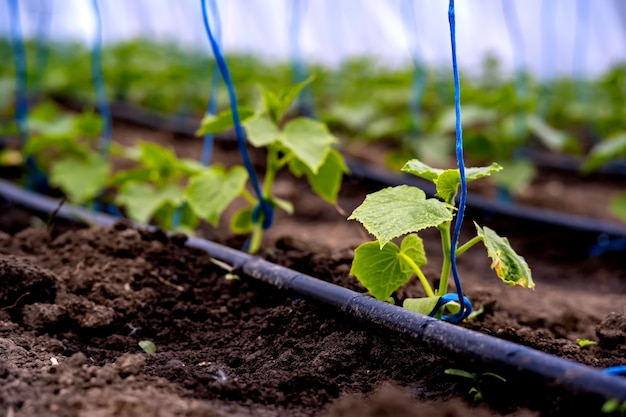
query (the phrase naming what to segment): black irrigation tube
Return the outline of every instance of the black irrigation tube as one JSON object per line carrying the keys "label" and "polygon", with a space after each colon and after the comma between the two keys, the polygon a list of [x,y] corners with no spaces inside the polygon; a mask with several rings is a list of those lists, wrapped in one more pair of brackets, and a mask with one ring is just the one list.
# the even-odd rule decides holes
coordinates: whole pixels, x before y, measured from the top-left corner
{"label": "black irrigation tube", "polygon": [[[467,206],[489,213],[562,227],[567,229],[604,235],[611,237],[626,237],[626,225],[615,222],[601,220],[513,203],[498,201],[469,192],[467,199]],[[149,111],[134,105],[121,102],[116,102],[111,105],[112,114],[115,118],[133,123],[167,131],[184,136],[194,136],[199,125],[197,120],[183,117],[178,118],[166,117],[161,113]],[[352,175],[386,186],[393,186],[404,184],[419,186],[430,196],[435,195],[435,189],[432,183],[413,176],[395,174],[383,168],[376,167],[349,157],[345,156],[347,164],[351,171]],[[555,164],[552,168],[559,166],[571,171],[577,169],[576,161],[567,159],[569,162]],[[224,139],[230,138],[228,133],[217,137]],[[601,172],[610,175],[617,173],[612,171]],[[542,159],[547,160],[544,154]]]}
{"label": "black irrigation tube", "polygon": [[[413,340],[425,344],[434,351],[451,355],[460,355],[468,359],[505,368],[510,371],[541,378],[547,384],[561,388],[578,395],[584,394],[600,401],[612,399],[626,402],[626,378],[606,374],[597,369],[551,355],[526,347],[405,310],[397,306],[381,302],[353,291],[271,263],[260,258],[200,238],[190,237],[187,242],[188,246],[206,251],[212,257],[235,267],[238,273],[261,281],[331,306],[346,314],[408,337]],[[0,195],[12,202],[40,212],[51,213],[58,209],[56,216],[71,220],[80,220],[107,226],[112,224],[117,220],[109,215],[98,214],[65,204],[58,210],[59,201],[23,189],[5,180],[0,180]]]}

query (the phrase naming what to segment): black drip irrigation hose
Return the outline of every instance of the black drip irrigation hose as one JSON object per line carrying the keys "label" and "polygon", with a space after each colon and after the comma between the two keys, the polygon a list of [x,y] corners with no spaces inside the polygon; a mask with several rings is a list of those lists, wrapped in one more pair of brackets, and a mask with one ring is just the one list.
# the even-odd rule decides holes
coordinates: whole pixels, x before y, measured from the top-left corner
{"label": "black drip irrigation hose", "polygon": [[[467,206],[488,213],[526,220],[542,224],[552,225],[572,230],[586,232],[618,238],[626,237],[626,225],[615,222],[574,215],[553,210],[544,209],[513,203],[499,201],[469,192],[467,199]],[[184,136],[194,136],[199,124],[198,120],[181,117],[177,118],[167,117],[161,113],[148,111],[135,105],[119,102],[111,104],[111,111],[115,118],[156,129],[160,129]],[[432,183],[413,176],[395,174],[386,169],[374,166],[344,155],[347,165],[353,175],[384,186],[394,186],[404,184],[417,186],[424,190],[428,196],[435,196],[435,188]],[[553,164],[552,168],[560,167],[570,171],[578,169],[580,162],[567,162]],[[216,139],[226,140],[233,139],[230,134],[226,133],[221,135],[217,135]],[[606,167],[601,173],[609,175],[618,174],[613,170],[609,171]],[[547,160],[544,154],[542,160]]]}
{"label": "black drip irrigation hose", "polygon": [[[237,273],[298,294],[302,296],[331,306],[346,314],[427,345],[431,349],[439,353],[459,356],[486,364],[493,365],[521,374],[541,378],[546,384],[564,389],[576,394],[590,396],[597,401],[617,400],[621,402],[626,401],[626,378],[606,374],[597,369],[551,355],[520,345],[470,330],[406,310],[397,306],[382,302],[356,292],[271,263],[260,258],[200,238],[192,237],[187,240],[187,246],[205,251],[212,257],[235,267]],[[78,220],[105,226],[113,225],[117,219],[103,214],[98,214],[69,205],[64,205],[59,209],[59,201],[23,189],[5,180],[0,180],[0,195],[13,202],[39,212],[50,213],[56,212],[58,217],[70,220]]]}

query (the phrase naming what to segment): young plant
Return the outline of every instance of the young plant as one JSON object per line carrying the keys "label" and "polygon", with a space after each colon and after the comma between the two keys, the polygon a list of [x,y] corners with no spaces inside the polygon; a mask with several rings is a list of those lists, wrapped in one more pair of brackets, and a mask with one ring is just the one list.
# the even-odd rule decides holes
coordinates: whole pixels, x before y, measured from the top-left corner
{"label": "young plant", "polygon": [[[356,248],[353,263],[350,271],[373,296],[380,300],[387,300],[391,294],[416,275],[425,291],[427,297],[406,299],[403,304],[405,308],[427,315],[441,317],[447,307],[451,312],[459,307],[453,300],[439,305],[441,297],[447,293],[451,266],[451,224],[456,212],[454,205],[460,181],[459,169],[435,169],[414,158],[407,162],[401,170],[433,182],[436,186],[437,198],[427,198],[423,190],[413,186],[403,185],[387,188],[368,195],[363,203],[353,211],[348,220],[358,220],[378,240],[365,243]],[[456,254],[460,255],[479,242],[483,242],[492,261],[491,267],[506,285],[534,288],[534,284],[526,261],[512,249],[507,239],[499,236],[492,229],[475,225],[478,235],[456,249]],[[430,227],[436,227],[440,232],[443,254],[443,260],[438,288],[434,290],[421,268],[427,261],[423,243],[417,232]],[[466,168],[467,181],[479,179],[501,170],[500,166],[494,163],[486,167]],[[391,240],[405,235],[399,246]],[[442,306],[434,311],[437,305]]]}
{"label": "young plant", "polygon": [[[55,104],[48,102],[41,104],[34,108],[29,117],[29,137],[22,149],[22,153],[26,156],[34,158],[38,167],[47,174],[50,185],[57,187],[67,196],[69,201],[76,204],[90,203],[103,192],[107,185],[108,179],[112,169],[109,159],[96,148],[102,125],[99,117],[96,113],[88,112],[78,115],[62,113]],[[117,151],[117,147],[111,151]]]}
{"label": "young plant", "polygon": [[222,213],[231,202],[243,193],[248,174],[240,165],[228,170],[219,165],[206,167],[193,160],[183,158],[179,159],[172,150],[153,143],[140,143],[137,147],[126,151],[126,157],[136,162],[136,166],[116,173],[111,182],[119,189],[116,199],[117,204],[126,208],[126,213],[131,219],[146,224],[152,219],[167,230],[175,229],[190,233],[196,228],[200,218],[217,227]]}
{"label": "young plant", "polygon": [[[271,203],[273,207],[282,209],[291,214],[293,210],[292,204],[273,195],[272,188],[278,172],[285,167],[296,177],[306,176],[312,191],[330,203],[336,202],[343,175],[349,172],[342,156],[333,146],[338,141],[328,130],[325,124],[319,121],[304,117],[296,117],[286,121],[286,116],[290,106],[300,93],[313,80],[310,78],[304,82],[277,93],[262,88],[263,108],[255,112],[244,108],[240,113],[249,143],[258,148],[265,148],[267,152],[265,173],[262,188],[262,198]],[[250,206],[237,211],[231,221],[231,229],[237,233],[252,233],[249,248],[250,253],[257,252],[261,244],[263,217],[255,219],[254,210],[259,200],[249,193],[243,193]],[[214,134],[222,132],[232,127],[232,118],[229,110],[214,116],[206,115],[196,135]]]}
{"label": "young plant", "polygon": [[443,372],[448,375],[452,375],[461,377],[466,378],[472,381],[472,386],[469,391],[468,394],[473,396],[473,400],[476,402],[483,400],[483,389],[484,381],[487,376],[505,383],[506,379],[499,375],[491,372],[477,373],[471,373],[463,370],[457,369],[447,369]]}

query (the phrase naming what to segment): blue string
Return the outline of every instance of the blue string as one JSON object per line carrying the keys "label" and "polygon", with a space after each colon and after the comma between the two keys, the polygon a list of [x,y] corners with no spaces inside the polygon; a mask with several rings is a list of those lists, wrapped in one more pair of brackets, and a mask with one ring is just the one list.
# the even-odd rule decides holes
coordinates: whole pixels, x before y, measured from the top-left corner
{"label": "blue string", "polygon": [[265,230],[271,227],[273,220],[274,211],[271,202],[264,197],[256,174],[246,148],[246,139],[240,121],[234,87],[229,73],[227,64],[221,52],[220,48],[213,35],[210,27],[205,0],[200,0],[203,14],[205,28],[212,48],[215,59],[228,90],[229,97],[233,120],[239,151],[251,181],[259,202],[253,211],[252,219],[255,224],[257,223],[261,214],[263,214],[263,221],[262,226]]}
{"label": "blue string", "polygon": [[101,117],[103,125],[101,136],[100,150],[102,155],[108,155],[111,139],[112,125],[110,109],[108,103],[102,70],[101,55],[102,57],[102,21],[100,11],[98,4],[98,0],[91,0],[95,18],[96,28],[94,43],[91,52],[91,70],[96,96],[97,107]]}
{"label": "blue string", "polygon": [[602,372],[607,374],[614,375],[619,375],[626,374],[626,365],[618,365],[620,366],[615,366],[604,369]]}
{"label": "blue string", "polygon": [[408,107],[414,123],[414,128],[418,134],[421,130],[420,121],[421,107],[424,95],[427,78],[427,74],[424,68],[424,63],[422,55],[417,39],[418,26],[417,24],[415,6],[414,0],[404,0],[401,4],[401,13],[409,41],[410,45],[412,63],[414,67],[412,84],[410,94]]}
{"label": "blue string", "polygon": [[450,30],[452,57],[452,62],[454,78],[454,88],[456,123],[456,156],[460,174],[461,187],[460,199],[452,237],[450,253],[452,272],[457,292],[457,297],[460,307],[459,311],[455,314],[451,316],[446,316],[445,320],[455,323],[457,323],[468,317],[472,310],[471,304],[466,303],[463,293],[457,267],[456,258],[456,250],[458,242],[465,211],[467,192],[467,183],[464,162],[462,133],[461,118],[460,89],[460,84],[456,50],[455,21],[455,15],[454,0],[450,0],[448,14]]}
{"label": "blue string", "polygon": [[[292,0],[291,18],[289,24],[290,52],[295,83],[297,84],[303,82],[308,76],[307,71],[300,52],[300,29],[305,6],[302,0]],[[299,110],[309,116],[314,117],[316,113],[313,102],[311,90],[310,86],[306,86],[297,99]]]}
{"label": "blue string", "polygon": [[[458,294],[449,293],[441,296],[434,308],[428,316],[433,316],[444,306],[448,303],[453,302],[459,303],[459,298]],[[445,321],[456,322],[460,321],[453,315],[444,315],[440,318]],[[462,298],[467,310],[471,313],[472,309],[473,309],[471,301],[466,297]]]}
{"label": "blue string", "polygon": [[15,64],[16,83],[15,112],[15,119],[21,144],[23,145],[26,141],[28,136],[28,110],[27,87],[27,65],[25,49],[20,22],[20,16],[18,0],[9,0],[10,16],[10,26],[12,46]]}
{"label": "blue string", "polygon": [[[219,75],[219,68],[215,63],[212,68],[211,85],[211,89],[209,99],[207,105],[207,114],[215,115],[217,110],[217,106]],[[202,164],[206,166],[209,165],[213,152],[214,138],[214,134],[206,134],[203,138],[203,147],[201,160]],[[217,43],[221,43],[221,20],[218,12],[216,0],[209,0],[209,4],[214,20],[215,35]]]}

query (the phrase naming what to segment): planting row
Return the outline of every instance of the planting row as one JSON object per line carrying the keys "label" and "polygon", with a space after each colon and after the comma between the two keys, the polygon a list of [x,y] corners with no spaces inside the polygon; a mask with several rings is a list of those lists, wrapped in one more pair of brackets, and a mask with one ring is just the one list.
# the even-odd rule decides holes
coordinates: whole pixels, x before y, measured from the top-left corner
{"label": "planting row", "polygon": [[[620,161],[626,151],[623,121],[626,95],[626,68],[617,67],[595,80],[583,81],[564,78],[541,82],[526,74],[515,79],[505,77],[500,73],[496,59],[486,59],[482,76],[463,78],[463,120],[466,157],[475,165],[497,161],[507,169],[493,181],[513,194],[524,188],[536,173],[527,152],[537,148],[575,156],[589,156],[580,168],[585,172],[590,172],[609,162]],[[415,157],[435,165],[449,166],[452,161],[455,116],[452,104],[453,91],[449,70],[408,67],[391,69],[365,58],[347,62],[337,69],[312,66],[309,70],[317,79],[299,100],[299,110],[316,115],[346,142],[381,141],[392,144],[386,159],[390,167],[400,168],[405,160]],[[127,102],[173,115],[203,115],[211,88],[216,88],[216,107],[225,110],[228,101],[226,91],[209,82],[214,62],[202,52],[183,50],[172,45],[161,45],[145,41],[133,41],[104,48],[102,59],[104,76],[110,100]],[[31,92],[75,99],[83,103],[93,103],[95,95],[91,77],[89,51],[76,44],[45,45],[29,43],[27,56],[33,58],[44,53],[47,58],[45,67],[32,65],[28,70]],[[292,76],[293,68],[285,63],[272,65],[249,56],[231,56],[229,60],[240,105],[256,107],[262,98],[260,84],[271,90],[281,89]],[[0,71],[4,91],[1,106],[5,118],[11,116],[15,74],[12,59],[5,59]],[[8,58],[12,55],[10,44],[0,42],[0,53]],[[615,209],[623,215],[624,197],[615,201]]]}

